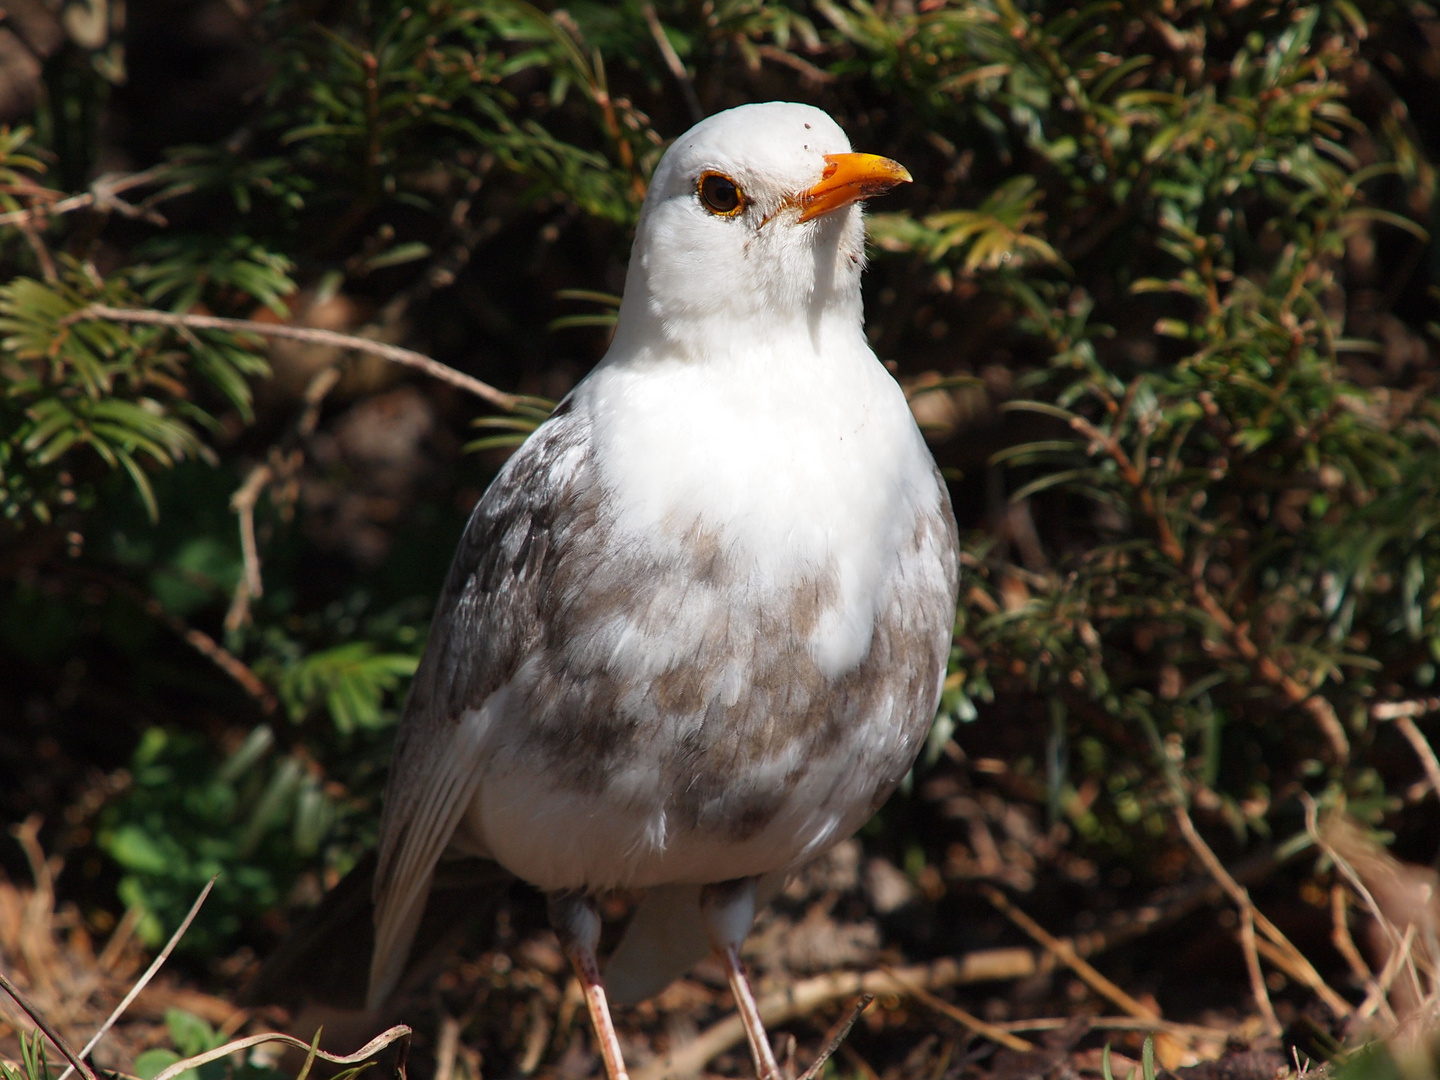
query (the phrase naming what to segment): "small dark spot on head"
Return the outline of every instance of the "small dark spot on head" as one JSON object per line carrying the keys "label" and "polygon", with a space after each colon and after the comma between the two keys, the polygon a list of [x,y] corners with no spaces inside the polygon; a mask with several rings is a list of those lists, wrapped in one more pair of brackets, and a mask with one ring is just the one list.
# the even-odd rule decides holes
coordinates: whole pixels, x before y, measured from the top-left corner
{"label": "small dark spot on head", "polygon": [[806,130],[810,130],[812,126],[808,123],[804,123],[804,127]]}

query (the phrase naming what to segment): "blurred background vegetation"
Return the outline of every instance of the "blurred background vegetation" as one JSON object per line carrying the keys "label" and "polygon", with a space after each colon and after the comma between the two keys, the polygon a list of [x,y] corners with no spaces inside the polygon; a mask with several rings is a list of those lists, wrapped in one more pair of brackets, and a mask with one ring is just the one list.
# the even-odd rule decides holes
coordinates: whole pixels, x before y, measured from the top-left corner
{"label": "blurred background vegetation", "polygon": [[[0,814],[44,816],[43,845],[71,862],[65,886],[97,931],[137,908],[146,942],[161,943],[212,873],[220,882],[183,946],[202,961],[273,946],[293,909],[313,903],[373,842],[389,738],[463,520],[508,450],[603,353],[646,180],[667,143],[702,115],[751,100],[808,100],[833,113],[859,149],[900,159],[917,180],[870,209],[869,339],[903,384],[951,482],[967,555],[953,669],[926,759],[865,841],[907,873],[930,913],[900,936],[906,949],[931,954],[973,941],[973,882],[994,881],[1072,933],[1152,889],[1204,874],[1190,822],[1226,864],[1257,853],[1272,860],[1260,894],[1328,948],[1331,866],[1308,846],[1306,804],[1346,809],[1412,863],[1436,860],[1440,813],[1424,767],[1440,692],[1440,251],[1432,242],[1440,132],[1440,13],[1432,3],[1264,0],[917,0],[649,0],[534,7],[512,0],[14,0],[0,25],[0,472]],[[234,317],[340,331],[412,348],[529,401],[513,413],[371,355],[229,331],[138,324],[96,315],[93,306]],[[23,875],[21,852],[3,849],[0,864]]]}

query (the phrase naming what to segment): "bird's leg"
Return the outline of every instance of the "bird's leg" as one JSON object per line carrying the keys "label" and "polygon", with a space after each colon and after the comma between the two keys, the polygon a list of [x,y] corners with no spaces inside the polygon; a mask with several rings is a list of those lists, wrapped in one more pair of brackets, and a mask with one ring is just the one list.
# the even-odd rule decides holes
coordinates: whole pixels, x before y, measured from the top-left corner
{"label": "bird's leg", "polygon": [[572,962],[580,982],[602,1056],[608,1080],[629,1080],[619,1042],[610,1013],[596,958],[601,922],[592,898],[581,892],[556,892],[547,895],[547,910],[562,949]]}
{"label": "bird's leg", "polygon": [[752,926],[755,911],[757,878],[748,878],[704,886],[701,892],[702,919],[711,944],[724,965],[746,1033],[759,1080],[783,1080],[740,958],[740,948]]}

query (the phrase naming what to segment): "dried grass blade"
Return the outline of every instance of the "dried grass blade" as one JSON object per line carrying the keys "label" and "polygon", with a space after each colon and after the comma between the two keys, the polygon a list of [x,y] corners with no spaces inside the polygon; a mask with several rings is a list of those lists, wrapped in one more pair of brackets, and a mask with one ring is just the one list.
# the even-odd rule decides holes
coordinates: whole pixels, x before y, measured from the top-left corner
{"label": "dried grass blade", "polygon": [[[190,926],[217,880],[213,876],[204,887],[181,923],[165,946],[131,989],[123,998],[82,1049],[79,1056],[82,1060],[88,1055],[160,969]],[[57,1080],[68,1080],[75,1066],[72,1062]],[[93,1079],[93,1074],[83,1070],[88,1078]]]}
{"label": "dried grass blade", "polygon": [[[258,1034],[232,1041],[202,1054],[176,1062],[157,1075],[153,1080],[173,1080],[184,1072],[223,1058],[242,1050],[271,1042],[279,1042],[308,1052],[312,1049],[311,1044],[289,1035],[274,1032]],[[350,1065],[362,1063],[398,1040],[408,1039],[413,1031],[408,1025],[400,1024],[391,1027],[351,1055],[334,1055],[316,1049],[313,1056],[333,1064]]]}

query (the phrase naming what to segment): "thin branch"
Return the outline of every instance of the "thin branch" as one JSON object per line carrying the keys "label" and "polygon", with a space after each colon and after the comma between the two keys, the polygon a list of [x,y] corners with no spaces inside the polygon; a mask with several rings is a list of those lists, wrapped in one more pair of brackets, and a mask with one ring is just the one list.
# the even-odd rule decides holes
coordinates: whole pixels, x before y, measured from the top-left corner
{"label": "thin branch", "polygon": [[1255,926],[1278,950],[1283,959],[1280,965],[1291,976],[1314,991],[1337,1017],[1345,1018],[1354,1011],[1352,1006],[1327,985],[1313,965],[1270,920],[1256,909],[1246,889],[1235,881],[1196,829],[1184,805],[1177,803],[1174,812],[1182,833],[1211,876],[1222,886],[1242,913],[1250,912]]}
{"label": "thin branch", "polygon": [[770,44],[760,44],[756,50],[757,54],[764,58],[791,68],[800,74],[805,81],[818,85],[830,84],[837,81],[836,76],[799,56]]}
{"label": "thin branch", "polygon": [[1417,926],[1412,922],[1407,926],[1398,948],[1394,950],[1377,978],[1376,983],[1358,1010],[1360,1017],[1368,1017],[1378,1010],[1381,1002],[1385,1000],[1392,985],[1402,969],[1408,967],[1413,975],[1414,969],[1412,950]]}
{"label": "thin branch", "polygon": [[665,32],[652,3],[647,0],[641,6],[641,11],[653,38],[667,66],[680,88],[693,122],[698,123],[705,115],[688,72]]}
{"label": "thin branch", "polygon": [[[1408,946],[1403,945],[1400,931],[1386,915],[1350,860],[1339,851],[1333,841],[1337,839],[1333,825],[1326,829],[1331,834],[1328,838],[1319,828],[1317,804],[1309,794],[1301,792],[1301,802],[1305,809],[1305,819],[1307,832],[1317,845],[1332,861],[1356,893],[1365,903],[1371,915],[1392,946],[1392,958],[1397,952],[1408,951]],[[1370,981],[1366,1002],[1360,1009],[1360,1015],[1368,1016],[1378,1008],[1377,1001],[1384,1001],[1394,977],[1393,972],[1388,980],[1378,979]],[[1418,975],[1412,963],[1410,970],[1417,997],[1425,997]],[[1384,990],[1377,989],[1377,984],[1383,984]]]}
{"label": "thin branch", "polygon": [[122,309],[101,305],[91,305],[70,314],[62,322],[62,326],[91,319],[179,328],[208,329],[251,334],[343,348],[376,356],[394,363],[413,368],[462,389],[503,410],[513,409],[523,398],[510,394],[415,351],[352,335],[326,330],[211,316],[169,313],[144,309]]}
{"label": "thin branch", "polygon": [[[930,1009],[943,1015],[984,1037],[1018,1052],[1028,1052],[1034,1049],[1033,1044],[1010,1033],[929,992],[923,988],[906,983],[906,994]],[[900,982],[905,983],[894,971],[886,967],[881,968]]]}
{"label": "thin branch", "polygon": [[181,619],[165,611],[154,598],[146,602],[146,608],[156,617],[167,623],[196,651],[210,660],[255,699],[264,714],[270,714],[277,708],[277,701],[267,684],[261,679],[240,659],[221,645],[211,636],[195,627],[186,625]]}
{"label": "thin branch", "polygon": [[[1234,1032],[1223,1029],[1156,1019],[1128,1017],[1090,1017],[1085,1019],[1089,1029],[1098,1031],[1106,1030],[1162,1033],[1185,1039],[1207,1039],[1224,1041],[1234,1036]],[[1068,1027],[1074,1023],[1074,1017],[1054,1017],[1002,1022],[992,1026],[1007,1032],[1034,1032],[1058,1030]]]}
{"label": "thin branch", "polygon": [[269,687],[239,658],[202,630],[192,626],[184,619],[165,609],[158,600],[125,581],[104,577],[110,587],[127,596],[150,616],[162,623],[192,648],[217,666],[253,698],[267,715],[273,712],[278,704]]}
{"label": "thin branch", "polygon": [[27,219],[17,223],[17,227],[24,236],[36,258],[43,276],[47,283],[58,283],[59,275],[55,261],[33,221]]}
{"label": "thin branch", "polygon": [[1430,697],[1394,702],[1380,702],[1373,705],[1370,710],[1371,718],[1380,721],[1394,720],[1400,718],[1416,718],[1440,710],[1440,698]]}
{"label": "thin branch", "polygon": [[24,821],[13,826],[9,831],[24,851],[36,889],[25,906],[19,945],[35,990],[48,990],[50,980],[49,972],[55,947],[50,928],[55,902],[54,881],[64,863],[59,858],[47,858],[38,840],[42,817],[32,812]]}
{"label": "thin branch", "polygon": [[1263,654],[1250,637],[1247,626],[1236,622],[1208,589],[1199,570],[1196,566],[1190,573],[1193,594],[1202,609],[1225,635],[1241,657],[1253,666],[1262,679],[1281,690],[1288,700],[1311,714],[1339,760],[1343,762],[1349,759],[1350,745],[1343,727],[1330,702],[1320,694],[1311,692],[1282,670],[1272,658]]}
{"label": "thin branch", "polygon": [[[1331,886],[1332,943],[1346,960],[1354,976],[1365,986],[1368,998],[1377,993],[1377,983],[1373,972],[1359,951],[1351,935],[1348,923],[1349,895],[1344,886],[1337,882]],[[1385,1022],[1392,1026],[1398,1023],[1398,1018],[1387,1001],[1380,995],[1380,1006]]]}
{"label": "thin branch", "polygon": [[[850,1010],[829,1032],[820,1052],[810,1066],[798,1080],[814,1080],[826,1063],[840,1047],[857,1021],[874,999],[873,995],[865,994],[860,996]],[[793,1036],[790,1050],[793,1056]],[[790,1074],[789,1065],[786,1074]]]}
{"label": "thin branch", "polygon": [[1013,904],[998,889],[987,887],[981,891],[994,906],[1074,972],[1093,989],[1132,1016],[1148,1019],[1160,1019],[1155,1009],[1136,1000],[1078,955],[1072,943],[1055,937]]}
{"label": "thin branch", "polygon": [[[831,1002],[861,994],[905,996],[911,986],[921,986],[932,991],[946,986],[1028,977],[1044,969],[1044,958],[1025,948],[1010,948],[971,953],[959,958],[945,958],[926,964],[897,969],[893,975],[880,971],[827,973],[759,997],[757,1004],[762,1019],[767,1026],[780,1025],[796,1017],[806,1015]],[[712,1058],[745,1040],[745,1028],[738,1014],[731,1014],[683,1045],[674,1048],[631,1073],[631,1080],[663,1080],[668,1077],[697,1075]]]}
{"label": "thin branch", "polygon": [[230,507],[238,515],[242,555],[243,573],[237,586],[224,622],[225,629],[231,633],[249,621],[249,607],[251,600],[263,597],[263,582],[254,522],[254,514],[261,493],[274,474],[268,464],[260,464],[252,469],[241,486],[231,496]]}
{"label": "thin branch", "polygon": [[[156,974],[177,945],[195,918],[218,878],[212,877],[202,890],[185,917],[165,946],[135,984],[122,999],[86,1044],[79,1055],[80,1061],[72,1058],[72,1066],[78,1067],[88,1080],[95,1080],[94,1076],[83,1063],[83,1058],[90,1053],[102,1038]],[[68,1067],[57,1080],[68,1080],[73,1068]]]}
{"label": "thin branch", "polygon": [[118,961],[129,943],[145,914],[145,909],[137,903],[129,907],[110,936],[96,961],[96,970],[107,974]]}
{"label": "thin branch", "polygon": [[[126,217],[142,219],[162,227],[168,223],[164,217],[148,206],[137,206],[118,198],[120,192],[157,181],[173,166],[168,162],[143,171],[126,175],[106,174],[99,177],[92,183],[89,191],[68,197],[55,202],[0,214],[0,226],[11,225],[23,226],[38,219],[47,219],[92,206],[102,210],[114,209]],[[50,190],[37,187],[36,194],[45,197],[53,194]]]}
{"label": "thin branch", "polygon": [[1394,721],[1396,726],[1410,743],[1419,758],[1431,788],[1440,798],[1440,762],[1437,758],[1435,752],[1412,718],[1408,716],[1397,716]]}
{"label": "thin branch", "polygon": [[[270,448],[268,462],[255,466],[242,485],[231,497],[230,506],[238,515],[244,572],[237,585],[224,621],[226,632],[233,632],[250,621],[250,602],[264,594],[260,557],[255,531],[254,515],[261,494],[272,482],[292,480],[304,463],[303,451],[297,449],[287,455],[276,445]],[[332,363],[319,370],[309,381],[303,395],[304,408],[295,426],[294,437],[302,441],[312,435],[318,424],[324,399],[342,378],[339,363]]]}

